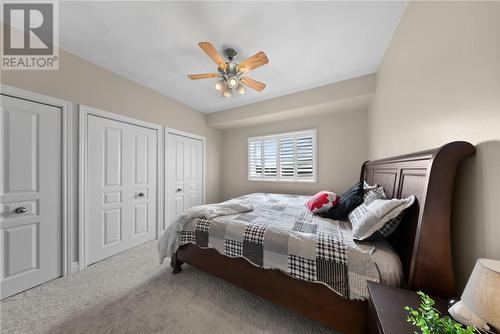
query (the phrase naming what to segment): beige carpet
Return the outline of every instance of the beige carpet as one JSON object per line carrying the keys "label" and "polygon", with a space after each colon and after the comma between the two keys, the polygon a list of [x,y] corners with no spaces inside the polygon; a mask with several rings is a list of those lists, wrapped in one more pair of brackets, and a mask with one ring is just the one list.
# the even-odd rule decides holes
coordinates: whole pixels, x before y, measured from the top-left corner
{"label": "beige carpet", "polygon": [[326,328],[232,285],[186,265],[182,274],[172,275],[168,266],[157,263],[156,241],[138,247],[100,262],[76,274],[61,278],[1,301],[1,333],[62,333],[66,334],[81,333],[170,333],[332,333]]}

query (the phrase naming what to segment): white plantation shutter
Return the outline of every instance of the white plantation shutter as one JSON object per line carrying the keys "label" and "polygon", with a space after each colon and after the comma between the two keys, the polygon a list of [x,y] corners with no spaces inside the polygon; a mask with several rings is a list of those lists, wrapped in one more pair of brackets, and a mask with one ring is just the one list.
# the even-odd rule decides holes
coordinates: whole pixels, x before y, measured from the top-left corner
{"label": "white plantation shutter", "polygon": [[262,146],[262,141],[254,141],[249,143],[249,178],[260,178],[263,174]]}
{"label": "white plantation shutter", "polygon": [[272,139],[268,140],[263,140],[263,155],[264,177],[277,177],[277,160],[278,156],[277,147],[277,139]]}
{"label": "white plantation shutter", "polygon": [[281,138],[280,141],[280,148],[279,152],[280,156],[280,177],[287,178],[293,178],[295,175],[295,138]]}
{"label": "white plantation shutter", "polygon": [[303,136],[297,138],[296,151],[297,152],[296,156],[297,164],[296,162],[297,174],[297,178],[308,178],[312,177],[314,173],[313,144],[313,139],[311,135]]}
{"label": "white plantation shutter", "polygon": [[257,180],[311,182],[316,181],[316,129],[311,130],[260,137],[249,138],[248,143],[248,148],[249,180]]}

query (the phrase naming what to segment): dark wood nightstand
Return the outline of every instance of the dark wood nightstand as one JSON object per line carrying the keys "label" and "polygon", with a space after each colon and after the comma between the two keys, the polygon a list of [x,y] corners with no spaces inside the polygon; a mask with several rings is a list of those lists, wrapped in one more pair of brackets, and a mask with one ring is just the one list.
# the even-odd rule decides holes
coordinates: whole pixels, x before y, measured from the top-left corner
{"label": "dark wood nightstand", "polygon": [[[410,306],[414,308],[418,307],[420,303],[420,298],[415,292],[376,283],[368,282],[368,290],[370,295],[369,302],[369,321],[371,334],[411,334],[419,330],[415,327],[406,321],[408,312],[404,310],[404,306]],[[443,314],[447,314],[447,302],[441,299],[433,298],[436,302],[435,308]]]}

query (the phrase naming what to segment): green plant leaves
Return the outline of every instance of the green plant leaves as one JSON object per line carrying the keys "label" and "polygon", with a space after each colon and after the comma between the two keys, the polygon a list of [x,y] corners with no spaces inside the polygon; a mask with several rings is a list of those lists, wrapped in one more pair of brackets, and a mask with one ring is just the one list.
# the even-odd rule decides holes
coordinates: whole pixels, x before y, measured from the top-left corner
{"label": "green plant leaves", "polygon": [[[441,316],[441,314],[438,310],[434,308],[435,301],[427,295],[421,291],[416,293],[421,297],[421,303],[419,306],[418,311],[409,306],[405,306],[404,308],[408,313],[407,321],[413,325],[419,328],[422,334],[474,334],[474,328],[470,326],[465,327],[448,316]],[[416,331],[415,334],[419,334]]]}

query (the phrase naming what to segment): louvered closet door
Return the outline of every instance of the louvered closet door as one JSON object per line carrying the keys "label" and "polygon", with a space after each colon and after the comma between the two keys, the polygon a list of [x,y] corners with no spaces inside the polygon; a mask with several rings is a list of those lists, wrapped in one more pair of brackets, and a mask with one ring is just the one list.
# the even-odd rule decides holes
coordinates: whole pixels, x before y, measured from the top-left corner
{"label": "louvered closet door", "polygon": [[87,198],[88,202],[87,239],[88,264],[90,264],[155,238],[156,216],[156,204],[157,134],[154,130],[96,116],[88,115],[87,158],[87,177],[88,181]]}

